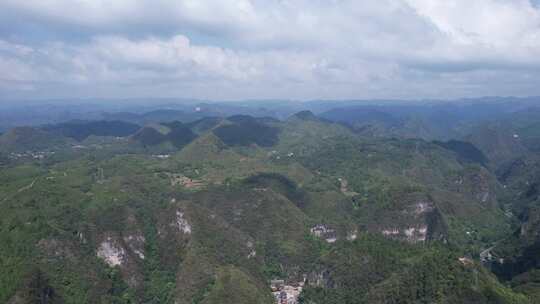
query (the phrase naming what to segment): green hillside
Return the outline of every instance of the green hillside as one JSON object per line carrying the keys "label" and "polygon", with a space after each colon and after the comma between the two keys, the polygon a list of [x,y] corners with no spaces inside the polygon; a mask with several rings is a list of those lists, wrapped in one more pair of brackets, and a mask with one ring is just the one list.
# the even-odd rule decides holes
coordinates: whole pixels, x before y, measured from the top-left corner
{"label": "green hillside", "polygon": [[[35,160],[7,161],[0,170],[0,267],[0,303],[276,303],[271,291],[271,283],[281,279],[290,292],[298,292],[300,303],[533,303],[523,294],[532,295],[526,289],[503,284],[479,262],[479,254],[519,228],[516,217],[505,215],[506,191],[495,175],[472,158],[464,161],[460,150],[417,139],[390,139],[360,136],[347,128],[305,112],[283,121],[239,116],[220,121],[201,121],[188,125],[177,122],[146,126],[128,141],[97,140],[83,149],[51,145],[54,155]],[[163,148],[165,143],[169,155],[156,155],[153,146]]]}

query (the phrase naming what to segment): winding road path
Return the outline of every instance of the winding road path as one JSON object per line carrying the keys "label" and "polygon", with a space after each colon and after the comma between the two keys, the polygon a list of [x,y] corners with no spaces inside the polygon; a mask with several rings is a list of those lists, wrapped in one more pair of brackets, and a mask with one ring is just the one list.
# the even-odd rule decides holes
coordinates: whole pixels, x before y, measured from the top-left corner
{"label": "winding road path", "polygon": [[15,195],[30,189],[33,188],[33,187],[38,179],[39,178],[35,178],[29,185],[19,188],[16,193],[10,196],[9,195],[0,201],[0,203],[2,203],[6,201],[10,198],[14,197]]}

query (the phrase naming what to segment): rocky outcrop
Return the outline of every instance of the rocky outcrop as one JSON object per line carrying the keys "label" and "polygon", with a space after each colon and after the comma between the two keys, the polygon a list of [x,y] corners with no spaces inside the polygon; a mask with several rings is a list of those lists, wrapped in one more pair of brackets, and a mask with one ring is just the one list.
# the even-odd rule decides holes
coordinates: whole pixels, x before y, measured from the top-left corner
{"label": "rocky outcrop", "polygon": [[101,259],[107,264],[112,267],[117,266],[121,266],[126,263],[127,257],[126,251],[118,241],[113,238],[109,236],[99,244],[97,251],[97,256]]}
{"label": "rocky outcrop", "polygon": [[311,234],[316,237],[324,240],[328,243],[333,243],[337,241],[337,235],[335,230],[323,224],[318,224],[310,229]]}
{"label": "rocky outcrop", "polygon": [[379,233],[386,237],[394,239],[406,241],[410,243],[421,243],[432,240],[446,240],[447,229],[443,219],[439,211],[431,200],[417,200],[416,202],[405,207],[405,209],[401,211],[400,217],[400,221],[393,224],[378,228]]}
{"label": "rocky outcrop", "polygon": [[140,268],[140,263],[145,257],[143,249],[144,243],[144,236],[128,234],[122,238],[118,233],[112,232],[108,232],[103,234],[98,242],[95,255],[110,267],[119,267],[121,274],[128,286],[136,289],[141,286],[143,280]]}
{"label": "rocky outcrop", "polygon": [[192,233],[192,227],[185,217],[185,213],[177,209],[176,214],[176,221],[175,223],[177,228],[179,232],[184,234],[188,234],[188,235]]}

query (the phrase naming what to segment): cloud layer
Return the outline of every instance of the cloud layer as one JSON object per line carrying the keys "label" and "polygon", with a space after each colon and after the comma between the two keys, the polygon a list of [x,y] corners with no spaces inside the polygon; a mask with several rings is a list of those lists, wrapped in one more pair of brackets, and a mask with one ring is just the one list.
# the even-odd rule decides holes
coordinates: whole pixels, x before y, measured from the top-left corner
{"label": "cloud layer", "polygon": [[186,0],[178,1],[156,0],[25,0],[5,0],[0,3],[0,98],[87,97],[128,97],[165,96],[219,99],[274,98],[300,99],[387,98],[446,98],[489,95],[540,95],[540,10],[537,2],[526,0],[392,0],[366,1],[340,0]]}

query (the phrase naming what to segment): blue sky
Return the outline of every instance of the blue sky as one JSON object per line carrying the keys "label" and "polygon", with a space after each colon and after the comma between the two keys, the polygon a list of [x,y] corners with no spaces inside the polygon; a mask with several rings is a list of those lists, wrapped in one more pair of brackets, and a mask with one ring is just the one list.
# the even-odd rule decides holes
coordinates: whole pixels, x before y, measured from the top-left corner
{"label": "blue sky", "polygon": [[438,98],[449,98],[494,95],[517,96],[540,95],[540,9],[536,0],[389,0],[367,1],[339,0],[138,0],[2,0],[0,4],[0,98],[174,97],[213,99],[259,99]]}

